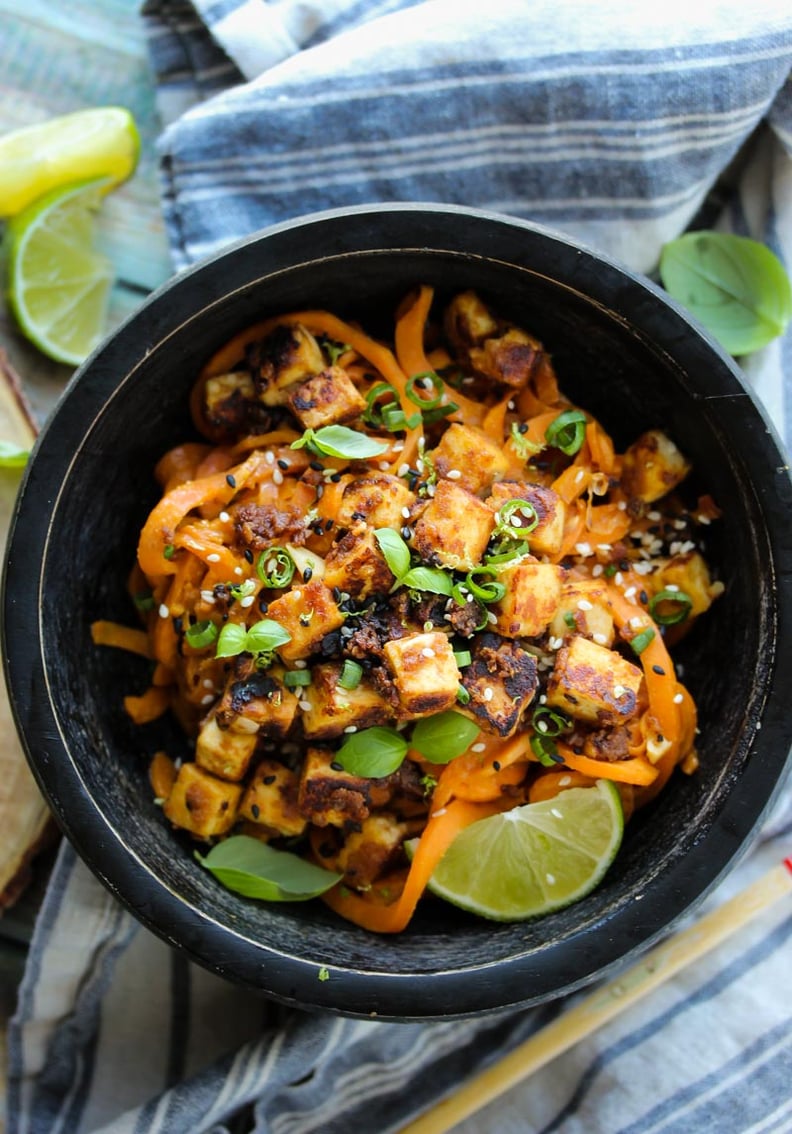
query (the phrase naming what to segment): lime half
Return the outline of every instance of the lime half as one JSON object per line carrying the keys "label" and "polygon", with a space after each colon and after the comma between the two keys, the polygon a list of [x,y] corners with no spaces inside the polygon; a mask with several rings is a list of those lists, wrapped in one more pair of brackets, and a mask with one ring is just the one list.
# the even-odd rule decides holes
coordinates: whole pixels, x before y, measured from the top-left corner
{"label": "lime half", "polygon": [[521,806],[479,821],[460,832],[438,864],[429,884],[430,891],[458,906],[483,917],[500,921],[517,921],[541,916],[581,899],[599,884],[620,847],[624,826],[620,795],[612,783],[600,779],[593,787],[569,789],[548,800]]}
{"label": "lime half", "polygon": [[105,191],[129,177],[137,163],[140,147],[139,135],[132,115],[125,108],[112,106],[87,109],[50,119],[39,124],[17,130],[0,137],[0,217],[12,216],[49,191],[80,179],[106,178]]}
{"label": "lime half", "polygon": [[42,351],[55,360],[73,365],[79,364],[100,340],[104,328],[108,296],[115,275],[110,262],[93,249],[94,216],[107,183],[100,179],[70,185],[45,195],[19,214],[9,223],[7,237],[10,303],[23,332]]}

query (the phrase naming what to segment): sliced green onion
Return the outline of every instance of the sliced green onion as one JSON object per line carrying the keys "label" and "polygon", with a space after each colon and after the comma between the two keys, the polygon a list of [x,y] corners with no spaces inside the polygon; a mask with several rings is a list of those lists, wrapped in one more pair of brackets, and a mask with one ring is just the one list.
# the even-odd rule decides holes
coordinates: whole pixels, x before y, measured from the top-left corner
{"label": "sliced green onion", "polygon": [[618,569],[616,564],[610,563],[605,566],[603,573],[606,578],[613,578],[617,572]]}
{"label": "sliced green onion", "polygon": [[540,518],[535,506],[529,501],[524,499],[514,498],[509,500],[499,507],[497,514],[496,534],[504,535],[514,538],[518,538],[533,531],[538,525]]}
{"label": "sliced green onion", "polygon": [[466,705],[471,701],[471,696],[467,689],[460,683],[458,686],[456,697],[457,702],[462,705]]}
{"label": "sliced green onion", "polygon": [[654,596],[649,605],[649,611],[654,621],[661,625],[675,625],[686,620],[693,606],[693,599],[685,592],[664,589]]}
{"label": "sliced green onion", "polygon": [[256,585],[253,579],[249,578],[238,584],[231,584],[228,588],[230,594],[237,600],[247,597],[254,593],[256,589]]}
{"label": "sliced green onion", "polygon": [[499,601],[506,595],[507,587],[495,578],[495,571],[485,565],[475,568],[468,573],[465,580],[465,585],[474,598],[484,603],[491,603]]}
{"label": "sliced green onion", "polygon": [[217,640],[219,631],[214,622],[207,620],[194,623],[185,630],[185,638],[190,647],[196,649],[202,649],[212,644]]}
{"label": "sliced green onion", "polygon": [[[423,410],[431,410],[441,406],[445,388],[442,379],[434,371],[428,371],[414,376],[408,379],[405,390],[407,398]],[[416,382],[426,380],[430,382],[435,392],[434,396],[423,396],[415,391]]]}
{"label": "sliced green onion", "polygon": [[635,654],[639,656],[648,646],[655,636],[655,631],[651,628],[647,628],[631,638],[630,645]]}
{"label": "sliced green onion", "polygon": [[585,438],[586,416],[579,410],[570,410],[562,413],[550,423],[545,432],[545,437],[549,445],[560,450],[570,456],[576,454],[582,446]]}
{"label": "sliced green onion", "polygon": [[[393,386],[385,382],[377,382],[368,392],[366,396],[366,408],[362,416],[364,421],[377,429],[384,424],[383,417],[383,409],[398,406],[398,394]],[[387,396],[388,401],[383,405],[378,404]]]}
{"label": "sliced green onion", "polygon": [[289,552],[283,547],[268,548],[260,554],[256,566],[257,573],[265,587],[278,589],[287,587],[290,583],[295,571],[295,563]]}
{"label": "sliced green onion", "polygon": [[485,555],[485,564],[493,566],[498,566],[506,564],[525,555],[530,554],[530,549],[527,541],[520,541],[516,543],[511,542],[507,549],[504,551],[500,545],[493,553]]}
{"label": "sliced green onion", "polygon": [[163,550],[163,555],[166,560],[172,560],[175,554],[176,550],[174,544],[166,544]]}
{"label": "sliced green onion", "polygon": [[530,741],[530,746],[534,754],[542,765],[550,767],[563,762],[563,758],[559,754],[554,740],[550,737],[534,734]]}
{"label": "sliced green onion", "polygon": [[557,737],[571,728],[571,721],[563,714],[546,706],[538,706],[532,716],[532,725],[536,733],[542,737]]}
{"label": "sliced green onion", "polygon": [[361,665],[350,659],[346,659],[337,683],[342,688],[346,690],[354,690],[359,685],[363,675],[363,669]]}
{"label": "sliced green onion", "polygon": [[289,688],[301,687],[310,685],[312,679],[310,671],[306,669],[302,670],[287,671],[284,675],[284,684]]}
{"label": "sliced green onion", "polygon": [[449,402],[437,407],[424,411],[422,415],[424,424],[432,424],[437,422],[457,411],[459,408],[458,404],[454,402]]}
{"label": "sliced green onion", "polygon": [[466,650],[454,652],[454,657],[458,668],[461,668],[470,665],[472,661],[471,651]]}
{"label": "sliced green onion", "polygon": [[571,629],[575,630],[577,625],[576,623],[574,614],[570,611],[565,611],[563,615],[564,621],[567,626]]}

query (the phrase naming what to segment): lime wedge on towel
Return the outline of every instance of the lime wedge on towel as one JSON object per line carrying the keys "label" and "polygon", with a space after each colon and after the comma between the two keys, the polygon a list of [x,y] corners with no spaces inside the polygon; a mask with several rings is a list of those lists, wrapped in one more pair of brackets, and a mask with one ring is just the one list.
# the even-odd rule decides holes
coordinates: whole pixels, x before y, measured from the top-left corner
{"label": "lime wedge on towel", "polygon": [[0,217],[13,216],[51,190],[79,180],[105,178],[105,192],[126,179],[135,169],[140,149],[140,140],[133,117],[125,108],[111,106],[87,109],[50,119],[38,124],[17,130],[0,137]]}
{"label": "lime wedge on towel", "polygon": [[59,362],[78,365],[100,340],[104,327],[108,296],[115,275],[111,263],[93,248],[94,216],[107,186],[105,178],[73,184],[53,191],[38,199],[11,220],[7,232],[9,301],[23,332],[44,353]]}
{"label": "lime wedge on towel", "polygon": [[612,783],[600,779],[593,787],[571,788],[551,799],[524,805],[479,821],[461,831],[437,865],[428,887],[431,892],[466,910],[492,920],[515,921],[542,916],[581,899],[599,884],[621,845],[624,823],[619,793]]}

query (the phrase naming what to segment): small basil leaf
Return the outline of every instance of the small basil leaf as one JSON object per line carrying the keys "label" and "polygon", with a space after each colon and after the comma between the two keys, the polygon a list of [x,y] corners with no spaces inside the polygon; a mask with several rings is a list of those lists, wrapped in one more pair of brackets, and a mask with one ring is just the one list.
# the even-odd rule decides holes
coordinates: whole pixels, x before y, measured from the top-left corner
{"label": "small basil leaf", "polygon": [[195,851],[195,858],[227,888],[248,897],[269,901],[304,901],[323,893],[337,883],[343,877],[306,861],[291,853],[277,850],[250,836],[238,835],[221,841],[204,857]]}
{"label": "small basil leaf", "polygon": [[291,635],[279,622],[269,619],[264,619],[255,623],[247,633],[246,638],[245,649],[252,653],[271,651],[291,640]]}
{"label": "small basil leaf", "polygon": [[403,736],[394,729],[376,726],[350,735],[336,754],[335,759],[345,770],[354,775],[367,778],[381,778],[389,775],[401,766],[407,751],[407,743]]}
{"label": "small basil leaf", "polygon": [[380,455],[387,451],[388,445],[377,441],[365,434],[340,425],[333,425],[320,428],[314,433],[310,443],[322,453],[340,458],[363,459]]}
{"label": "small basil leaf", "polygon": [[687,307],[731,355],[744,355],[759,349],[783,332],[792,315],[792,289],[789,278],[777,257],[764,245],[745,237],[707,231],[688,233],[664,246],[659,266],[662,282],[671,296]]}
{"label": "small basil leaf", "polygon": [[22,448],[10,441],[0,440],[0,468],[24,468],[30,455],[30,450]]}
{"label": "small basil leaf", "polygon": [[409,547],[398,532],[390,528],[375,529],[375,537],[389,568],[398,581],[410,570],[410,552]]}
{"label": "small basil leaf", "polygon": [[247,630],[244,626],[230,622],[223,625],[217,640],[216,657],[228,657],[237,655],[246,649]]}
{"label": "small basil leaf", "polygon": [[452,710],[448,710],[419,721],[414,728],[411,741],[412,746],[433,763],[447,763],[467,750],[479,733],[479,727],[468,718]]}
{"label": "small basil leaf", "polygon": [[408,571],[401,579],[402,584],[410,588],[439,595],[452,596],[453,582],[448,575],[440,569],[418,566]]}

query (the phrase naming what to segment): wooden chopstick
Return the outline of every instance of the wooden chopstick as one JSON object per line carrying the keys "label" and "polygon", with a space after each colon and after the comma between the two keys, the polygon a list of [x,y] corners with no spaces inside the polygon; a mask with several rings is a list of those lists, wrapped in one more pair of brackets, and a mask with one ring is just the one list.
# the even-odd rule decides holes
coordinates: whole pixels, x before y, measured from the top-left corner
{"label": "wooden chopstick", "polygon": [[401,1128],[398,1134],[443,1134],[476,1112],[608,1022],[677,973],[710,951],[782,897],[792,893],[792,858],[787,858],[729,900],[690,926],[649,951],[633,966],[589,995],[574,1007],[532,1036],[494,1065],[474,1077],[454,1094],[435,1105],[421,1116]]}

